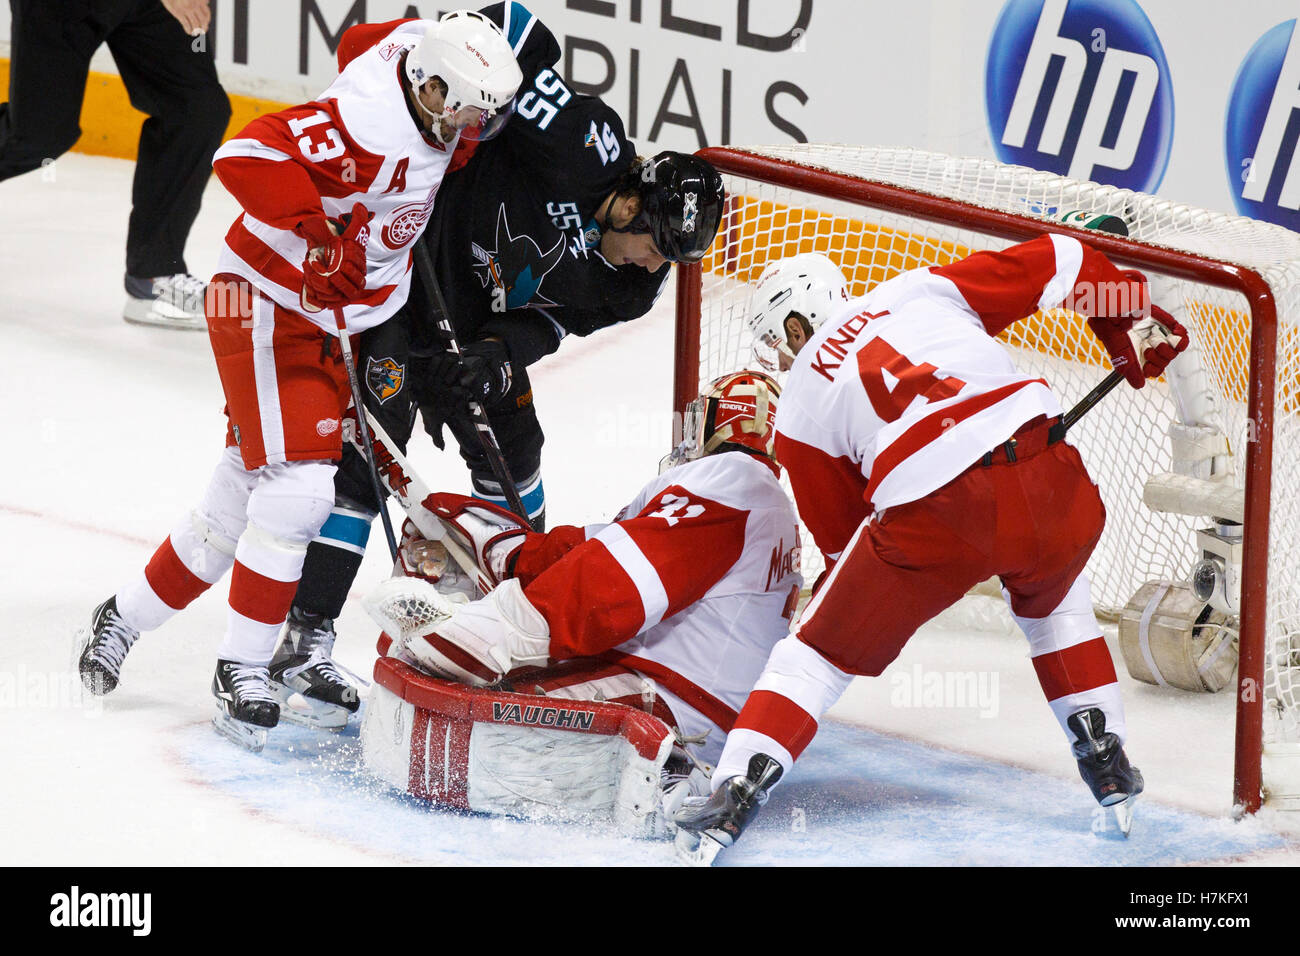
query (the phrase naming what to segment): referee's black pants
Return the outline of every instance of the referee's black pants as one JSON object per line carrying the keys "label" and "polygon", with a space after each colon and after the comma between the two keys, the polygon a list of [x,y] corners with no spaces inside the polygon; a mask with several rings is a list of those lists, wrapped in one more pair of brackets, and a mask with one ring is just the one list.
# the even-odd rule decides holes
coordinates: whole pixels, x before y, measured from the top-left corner
{"label": "referee's black pants", "polygon": [[12,0],[10,100],[0,105],[0,181],[40,167],[68,151],[81,135],[79,121],[91,57],[102,42],[108,44],[133,106],[149,116],[141,131],[127,239],[126,273],[147,279],[186,271],[183,255],[185,243],[198,211],[214,153],[220,143],[231,114],[229,101],[219,82],[207,37],[192,38],[158,0]]}

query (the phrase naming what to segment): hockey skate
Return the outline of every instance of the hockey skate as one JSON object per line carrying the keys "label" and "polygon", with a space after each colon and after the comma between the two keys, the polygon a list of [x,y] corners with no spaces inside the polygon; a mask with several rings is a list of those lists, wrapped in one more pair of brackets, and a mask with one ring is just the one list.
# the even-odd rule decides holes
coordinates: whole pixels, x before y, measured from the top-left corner
{"label": "hockey skate", "polygon": [[271,688],[280,703],[280,717],[287,721],[334,732],[343,730],[350,715],[359,709],[359,690],[340,671],[331,658],[335,637],[332,620],[294,608],[290,610],[286,631],[269,666]]}
{"label": "hockey skate", "polygon": [[1130,764],[1116,735],[1105,731],[1105,716],[1098,708],[1091,708],[1067,717],[1067,725],[1076,735],[1077,740],[1072,749],[1078,762],[1080,773],[1101,806],[1108,807],[1114,812],[1119,829],[1126,839],[1130,834],[1135,801],[1144,788],[1143,777],[1138,769]]}
{"label": "hockey skate", "polygon": [[80,648],[78,667],[83,684],[93,695],[102,696],[113,691],[117,686],[124,659],[140,633],[125,623],[118,613],[115,595],[95,609],[89,629],[80,631]]}
{"label": "hockey skate", "polygon": [[218,660],[212,686],[213,694],[217,698],[218,714],[213,717],[213,725],[217,732],[242,747],[253,752],[261,752],[267,739],[267,730],[277,725],[281,708],[270,690],[268,668],[227,660]]}
{"label": "hockey skate", "polygon": [[203,280],[187,273],[151,278],[125,277],[127,299],[122,316],[129,323],[190,330],[203,330],[207,328],[205,309],[205,297],[207,285]]}
{"label": "hockey skate", "polygon": [[676,853],[689,864],[700,866],[709,866],[720,851],[733,845],[760,807],[765,804],[769,791],[779,780],[782,774],[781,764],[769,756],[759,753],[750,758],[746,777],[733,776],[707,798],[687,798],[674,817],[678,830],[675,842]]}

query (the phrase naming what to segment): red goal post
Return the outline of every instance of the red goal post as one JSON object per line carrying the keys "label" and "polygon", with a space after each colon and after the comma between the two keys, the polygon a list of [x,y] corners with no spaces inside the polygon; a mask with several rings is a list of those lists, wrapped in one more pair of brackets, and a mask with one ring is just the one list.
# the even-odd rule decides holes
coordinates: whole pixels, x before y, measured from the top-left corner
{"label": "red goal post", "polygon": [[[751,363],[744,317],[754,282],[767,262],[803,251],[824,251],[842,266],[854,295],[904,269],[951,261],[979,248],[998,248],[1052,231],[1077,235],[1124,267],[1141,269],[1153,279],[1153,301],[1175,312],[1189,329],[1200,356],[1203,402],[1222,422],[1217,456],[1180,465],[1178,444],[1172,455],[1150,422],[1179,421],[1184,430],[1204,424],[1187,420],[1184,393],[1161,382],[1115,392],[1076,431],[1111,429],[1093,456],[1079,439],[1114,524],[1088,569],[1104,579],[1101,611],[1114,616],[1145,579],[1183,576],[1196,547],[1184,540],[1199,521],[1146,514],[1133,489],[1162,469],[1198,474],[1222,487],[1244,489],[1234,802],[1245,813],[1259,809],[1266,697],[1269,701],[1273,740],[1300,742],[1300,676],[1300,599],[1299,559],[1283,553],[1300,539],[1300,511],[1285,485],[1300,486],[1300,236],[1270,224],[1180,206],[1156,197],[981,159],[961,159],[913,150],[795,144],[781,147],[704,149],[697,153],[723,172],[728,198],[717,240],[702,263],[678,266],[674,408],[679,414],[709,378]],[[1047,376],[1067,408],[1106,374],[1103,352],[1089,345],[1080,317],[1054,309],[1004,333],[1009,345]],[[1070,213],[1116,216],[1127,222],[1130,238],[1068,225]],[[1274,495],[1275,452],[1282,424],[1285,478]],[[1130,457],[1152,459],[1139,474],[1125,473]],[[1132,551],[1148,563],[1131,568]]]}

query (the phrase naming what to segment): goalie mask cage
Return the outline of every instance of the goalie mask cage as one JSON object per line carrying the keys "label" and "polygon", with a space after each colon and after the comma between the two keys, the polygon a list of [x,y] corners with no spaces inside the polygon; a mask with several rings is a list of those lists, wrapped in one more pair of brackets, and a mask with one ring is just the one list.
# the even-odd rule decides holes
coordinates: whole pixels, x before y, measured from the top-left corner
{"label": "goalie mask cage", "polygon": [[[678,413],[715,376],[755,364],[746,317],[755,283],[767,263],[801,252],[820,251],[841,265],[853,296],[906,269],[948,263],[981,249],[997,249],[1053,231],[1076,235],[1124,267],[1141,269],[1151,280],[1152,301],[1171,311],[1193,339],[1178,383],[1163,378],[1138,391],[1121,384],[1069,433],[1101,490],[1109,520],[1088,569],[1099,616],[1114,619],[1147,581],[1186,582],[1201,553],[1195,530],[1211,524],[1209,515],[1156,512],[1143,503],[1143,486],[1158,473],[1180,473],[1244,501],[1237,680],[1234,803],[1238,811],[1253,812],[1261,806],[1261,763],[1265,739],[1272,754],[1300,752],[1300,495],[1300,235],[1271,224],[1190,208],[1148,195],[977,158],[955,158],[917,150],[795,144],[777,147],[704,149],[699,153],[723,173],[728,199],[717,239],[702,263],[678,266],[674,408]],[[1001,335],[1021,370],[1046,378],[1067,410],[1110,372],[1106,354],[1079,315],[1062,309],[1039,312]],[[1130,238],[1069,224],[1105,215],[1123,219]],[[820,567],[820,554],[805,533],[804,577],[811,582]]]}

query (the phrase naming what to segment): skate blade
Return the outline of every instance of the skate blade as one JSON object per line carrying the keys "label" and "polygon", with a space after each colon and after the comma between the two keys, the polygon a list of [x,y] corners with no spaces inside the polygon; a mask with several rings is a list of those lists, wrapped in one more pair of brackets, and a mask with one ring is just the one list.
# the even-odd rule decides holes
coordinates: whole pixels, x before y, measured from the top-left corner
{"label": "skate blade", "polygon": [[257,726],[233,719],[222,711],[212,717],[212,724],[217,733],[244,749],[254,753],[260,753],[264,749],[267,738],[267,728]]}
{"label": "skate blade", "polygon": [[272,687],[281,704],[280,719],[302,726],[334,733],[341,733],[346,727],[350,711],[339,705],[310,699],[282,684],[273,682]]}
{"label": "skate blade", "polygon": [[128,323],[137,325],[188,330],[207,330],[206,315],[186,311],[166,302],[129,298],[123,310],[123,319]]}
{"label": "skate blade", "polygon": [[83,684],[93,693],[102,694],[102,688],[98,691],[90,686],[85,675],[81,673],[81,659],[92,637],[91,629],[84,625],[77,628],[74,634],[71,650],[70,669],[78,673]]}
{"label": "skate blade", "polygon": [[72,669],[79,671],[81,657],[84,652],[89,640],[91,631],[89,627],[84,625],[77,628],[74,632],[71,653],[70,665]]}
{"label": "skate blade", "polygon": [[1118,827],[1125,839],[1129,838],[1133,822],[1135,805],[1138,797],[1135,793],[1119,803],[1113,804],[1110,808],[1114,813]]}
{"label": "skate blade", "polygon": [[675,855],[685,864],[697,867],[710,867],[720,851],[724,849],[723,845],[705,834],[697,833],[678,828],[674,843]]}

